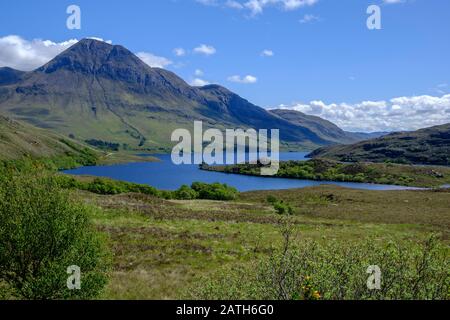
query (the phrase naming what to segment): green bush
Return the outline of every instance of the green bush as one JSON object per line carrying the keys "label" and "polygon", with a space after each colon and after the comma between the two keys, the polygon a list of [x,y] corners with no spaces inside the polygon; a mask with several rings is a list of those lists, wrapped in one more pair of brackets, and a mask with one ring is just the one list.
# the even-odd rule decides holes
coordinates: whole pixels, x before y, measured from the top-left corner
{"label": "green bush", "polygon": [[225,184],[216,183],[210,184],[203,183],[199,182],[196,182],[192,184],[191,188],[198,193],[198,199],[221,200],[225,201],[230,200],[234,200],[237,198],[238,192],[234,187],[231,187]]}
{"label": "green bush", "polygon": [[274,208],[278,215],[293,215],[294,213],[294,211],[292,207],[288,204],[282,201],[281,201],[274,203]]}
{"label": "green bush", "polygon": [[199,194],[194,190],[188,186],[186,185],[182,185],[178,190],[174,192],[174,197],[179,200],[190,200],[197,199],[199,196]]}
{"label": "green bush", "polygon": [[[448,257],[448,249],[433,236],[421,244],[408,242],[401,245],[393,242],[383,244],[373,240],[368,240],[357,243],[338,243],[334,242],[322,243],[303,240],[293,244],[289,244],[292,240],[288,232],[283,232],[285,239],[282,247],[277,249],[267,257],[254,264],[224,269],[215,276],[204,280],[199,288],[190,288],[191,298],[199,299],[232,300],[242,299],[247,300],[315,300],[319,299],[334,300],[414,300],[449,299],[450,277],[450,265]],[[377,265],[381,271],[381,289],[370,290],[367,285],[369,275],[367,267]]]}
{"label": "green bush", "polygon": [[[107,283],[108,253],[101,237],[94,229],[89,220],[89,207],[73,203],[52,177],[20,175],[21,176],[11,176],[0,183],[0,283],[6,283],[14,297],[28,299],[84,299],[96,297]],[[81,290],[68,290],[67,285],[67,268],[73,264],[81,268]]]}
{"label": "green bush", "polygon": [[286,203],[283,201],[272,195],[267,196],[267,202],[273,205],[273,207],[278,215],[292,215],[294,214],[294,210],[290,204]]}

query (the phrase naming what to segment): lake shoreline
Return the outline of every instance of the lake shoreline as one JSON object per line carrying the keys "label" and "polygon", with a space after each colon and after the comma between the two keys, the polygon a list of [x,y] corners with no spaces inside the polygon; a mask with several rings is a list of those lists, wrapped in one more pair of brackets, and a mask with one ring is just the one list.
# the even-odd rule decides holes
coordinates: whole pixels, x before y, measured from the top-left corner
{"label": "lake shoreline", "polygon": [[[104,177],[117,180],[149,185],[161,190],[176,190],[183,185],[190,185],[194,182],[215,183],[217,182],[235,187],[241,192],[271,190],[283,190],[303,188],[327,184],[335,185],[354,189],[373,190],[408,190],[420,188],[421,187],[381,184],[349,182],[326,180],[317,181],[304,179],[288,179],[284,177],[270,177],[270,179],[263,179],[267,177],[236,174],[232,175],[221,172],[216,172],[201,170],[198,165],[174,165],[171,161],[170,155],[165,154],[163,155],[152,155],[158,157],[160,161],[156,162],[136,162],[114,165],[105,165],[90,167],[82,167],[71,170],[66,170],[61,172],[81,176],[89,176]],[[281,159],[290,159],[299,160],[304,159],[305,153],[282,153]]]}

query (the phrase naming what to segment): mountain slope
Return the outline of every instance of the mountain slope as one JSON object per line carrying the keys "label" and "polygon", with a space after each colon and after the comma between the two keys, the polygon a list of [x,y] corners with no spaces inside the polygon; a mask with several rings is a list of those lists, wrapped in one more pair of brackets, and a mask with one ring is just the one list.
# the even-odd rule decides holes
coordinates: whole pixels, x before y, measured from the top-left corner
{"label": "mountain slope", "polygon": [[[0,116],[0,160],[12,160],[19,159],[23,157],[44,158],[50,158],[54,156],[72,155],[74,156],[81,155],[84,151],[86,147],[62,136],[46,130],[34,127],[30,125],[18,122],[6,117]],[[96,151],[91,150],[93,155]]]}
{"label": "mountain slope", "polygon": [[331,122],[316,116],[307,115],[301,112],[293,110],[275,109],[277,110],[271,110],[270,112],[298,126],[304,127],[309,129],[314,132],[320,137],[325,140],[334,142],[339,143],[350,143],[362,140],[356,137],[355,137],[350,133],[346,132]]}
{"label": "mountain slope", "polygon": [[200,88],[190,86],[175,74],[163,69],[151,68],[124,47],[111,45],[96,40],[84,39],[56,57],[51,61],[35,71],[24,73],[16,72],[0,81],[0,112],[43,128],[51,128],[65,135],[73,134],[80,141],[92,139],[125,144],[133,148],[147,149],[171,146],[170,137],[173,130],[180,128],[192,129],[194,120],[200,120],[204,122],[205,127],[234,128],[280,129],[280,138],[288,144],[310,149],[319,146],[327,145],[337,142],[348,142],[337,139],[329,140],[327,136],[316,132],[308,127],[297,125],[250,103],[246,100],[222,87],[214,85]]}
{"label": "mountain slope", "polygon": [[26,72],[21,71],[17,70],[7,67],[2,67],[4,68],[0,68],[0,86],[3,85],[8,85],[16,83],[20,81],[22,77]]}
{"label": "mountain slope", "polygon": [[328,158],[348,162],[360,161],[381,162],[388,161],[404,163],[435,165],[450,165],[450,124],[446,124],[411,132],[402,132],[394,133],[375,139],[365,141],[350,145],[328,147],[317,149],[308,156],[315,158]]}

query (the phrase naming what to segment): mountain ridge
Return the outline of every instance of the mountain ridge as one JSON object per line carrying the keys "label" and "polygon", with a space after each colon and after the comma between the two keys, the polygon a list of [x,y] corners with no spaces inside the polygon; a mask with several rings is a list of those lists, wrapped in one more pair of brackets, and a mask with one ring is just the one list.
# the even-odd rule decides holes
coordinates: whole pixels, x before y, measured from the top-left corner
{"label": "mountain ridge", "polygon": [[286,145],[310,149],[339,142],[354,142],[354,139],[339,140],[331,139],[309,127],[300,126],[253,104],[220,85],[212,85],[201,87],[192,87],[174,73],[164,69],[150,67],[123,46],[110,44],[92,39],[83,39],[41,67],[27,73],[8,71],[2,72],[9,75],[8,80],[0,80],[0,111],[7,115],[30,123],[36,126],[55,130],[61,134],[75,136],[78,140],[95,139],[117,142],[127,147],[147,149],[156,148],[167,148],[171,146],[170,137],[173,130],[180,128],[192,129],[194,120],[204,121],[205,127],[231,128],[280,129],[281,138]]}
{"label": "mountain ridge", "polygon": [[411,164],[436,165],[450,166],[450,123],[442,125],[426,128],[410,132],[399,132],[393,133],[374,139],[364,141],[349,145],[340,145],[320,148],[307,155],[313,158],[326,158],[346,162],[384,162],[388,161]]}

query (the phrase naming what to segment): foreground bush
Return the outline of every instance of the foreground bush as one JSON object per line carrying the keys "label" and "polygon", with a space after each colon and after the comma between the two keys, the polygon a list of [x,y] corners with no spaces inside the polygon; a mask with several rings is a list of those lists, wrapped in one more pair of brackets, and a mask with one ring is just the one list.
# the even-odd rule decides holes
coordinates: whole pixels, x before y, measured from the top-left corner
{"label": "foreground bush", "polygon": [[[106,284],[107,279],[106,274],[108,262],[105,246],[91,225],[88,218],[88,210],[85,206],[72,203],[53,178],[41,176],[33,177],[22,175],[0,179],[0,188],[0,284],[2,280],[10,289],[14,297],[28,299],[85,299],[97,296]],[[67,271],[68,267],[75,265],[81,268],[81,290],[69,290],[67,286],[67,280],[70,275]]]}
{"label": "foreground bush", "polygon": [[[230,299],[295,300],[299,299],[306,300],[328,299],[337,300],[348,299],[355,300],[378,299],[449,299],[450,277],[450,266],[447,248],[440,244],[434,236],[421,244],[410,243],[403,245],[393,243],[381,244],[370,241],[352,244],[346,244],[333,242],[322,244],[312,241],[304,241],[291,245],[291,235],[284,230],[285,241],[282,248],[277,250],[267,258],[260,261],[256,265],[225,270],[215,281],[206,279],[201,287],[194,290],[193,298],[226,300]],[[367,286],[368,277],[367,268],[376,264],[381,270],[381,290],[370,290]]]}

